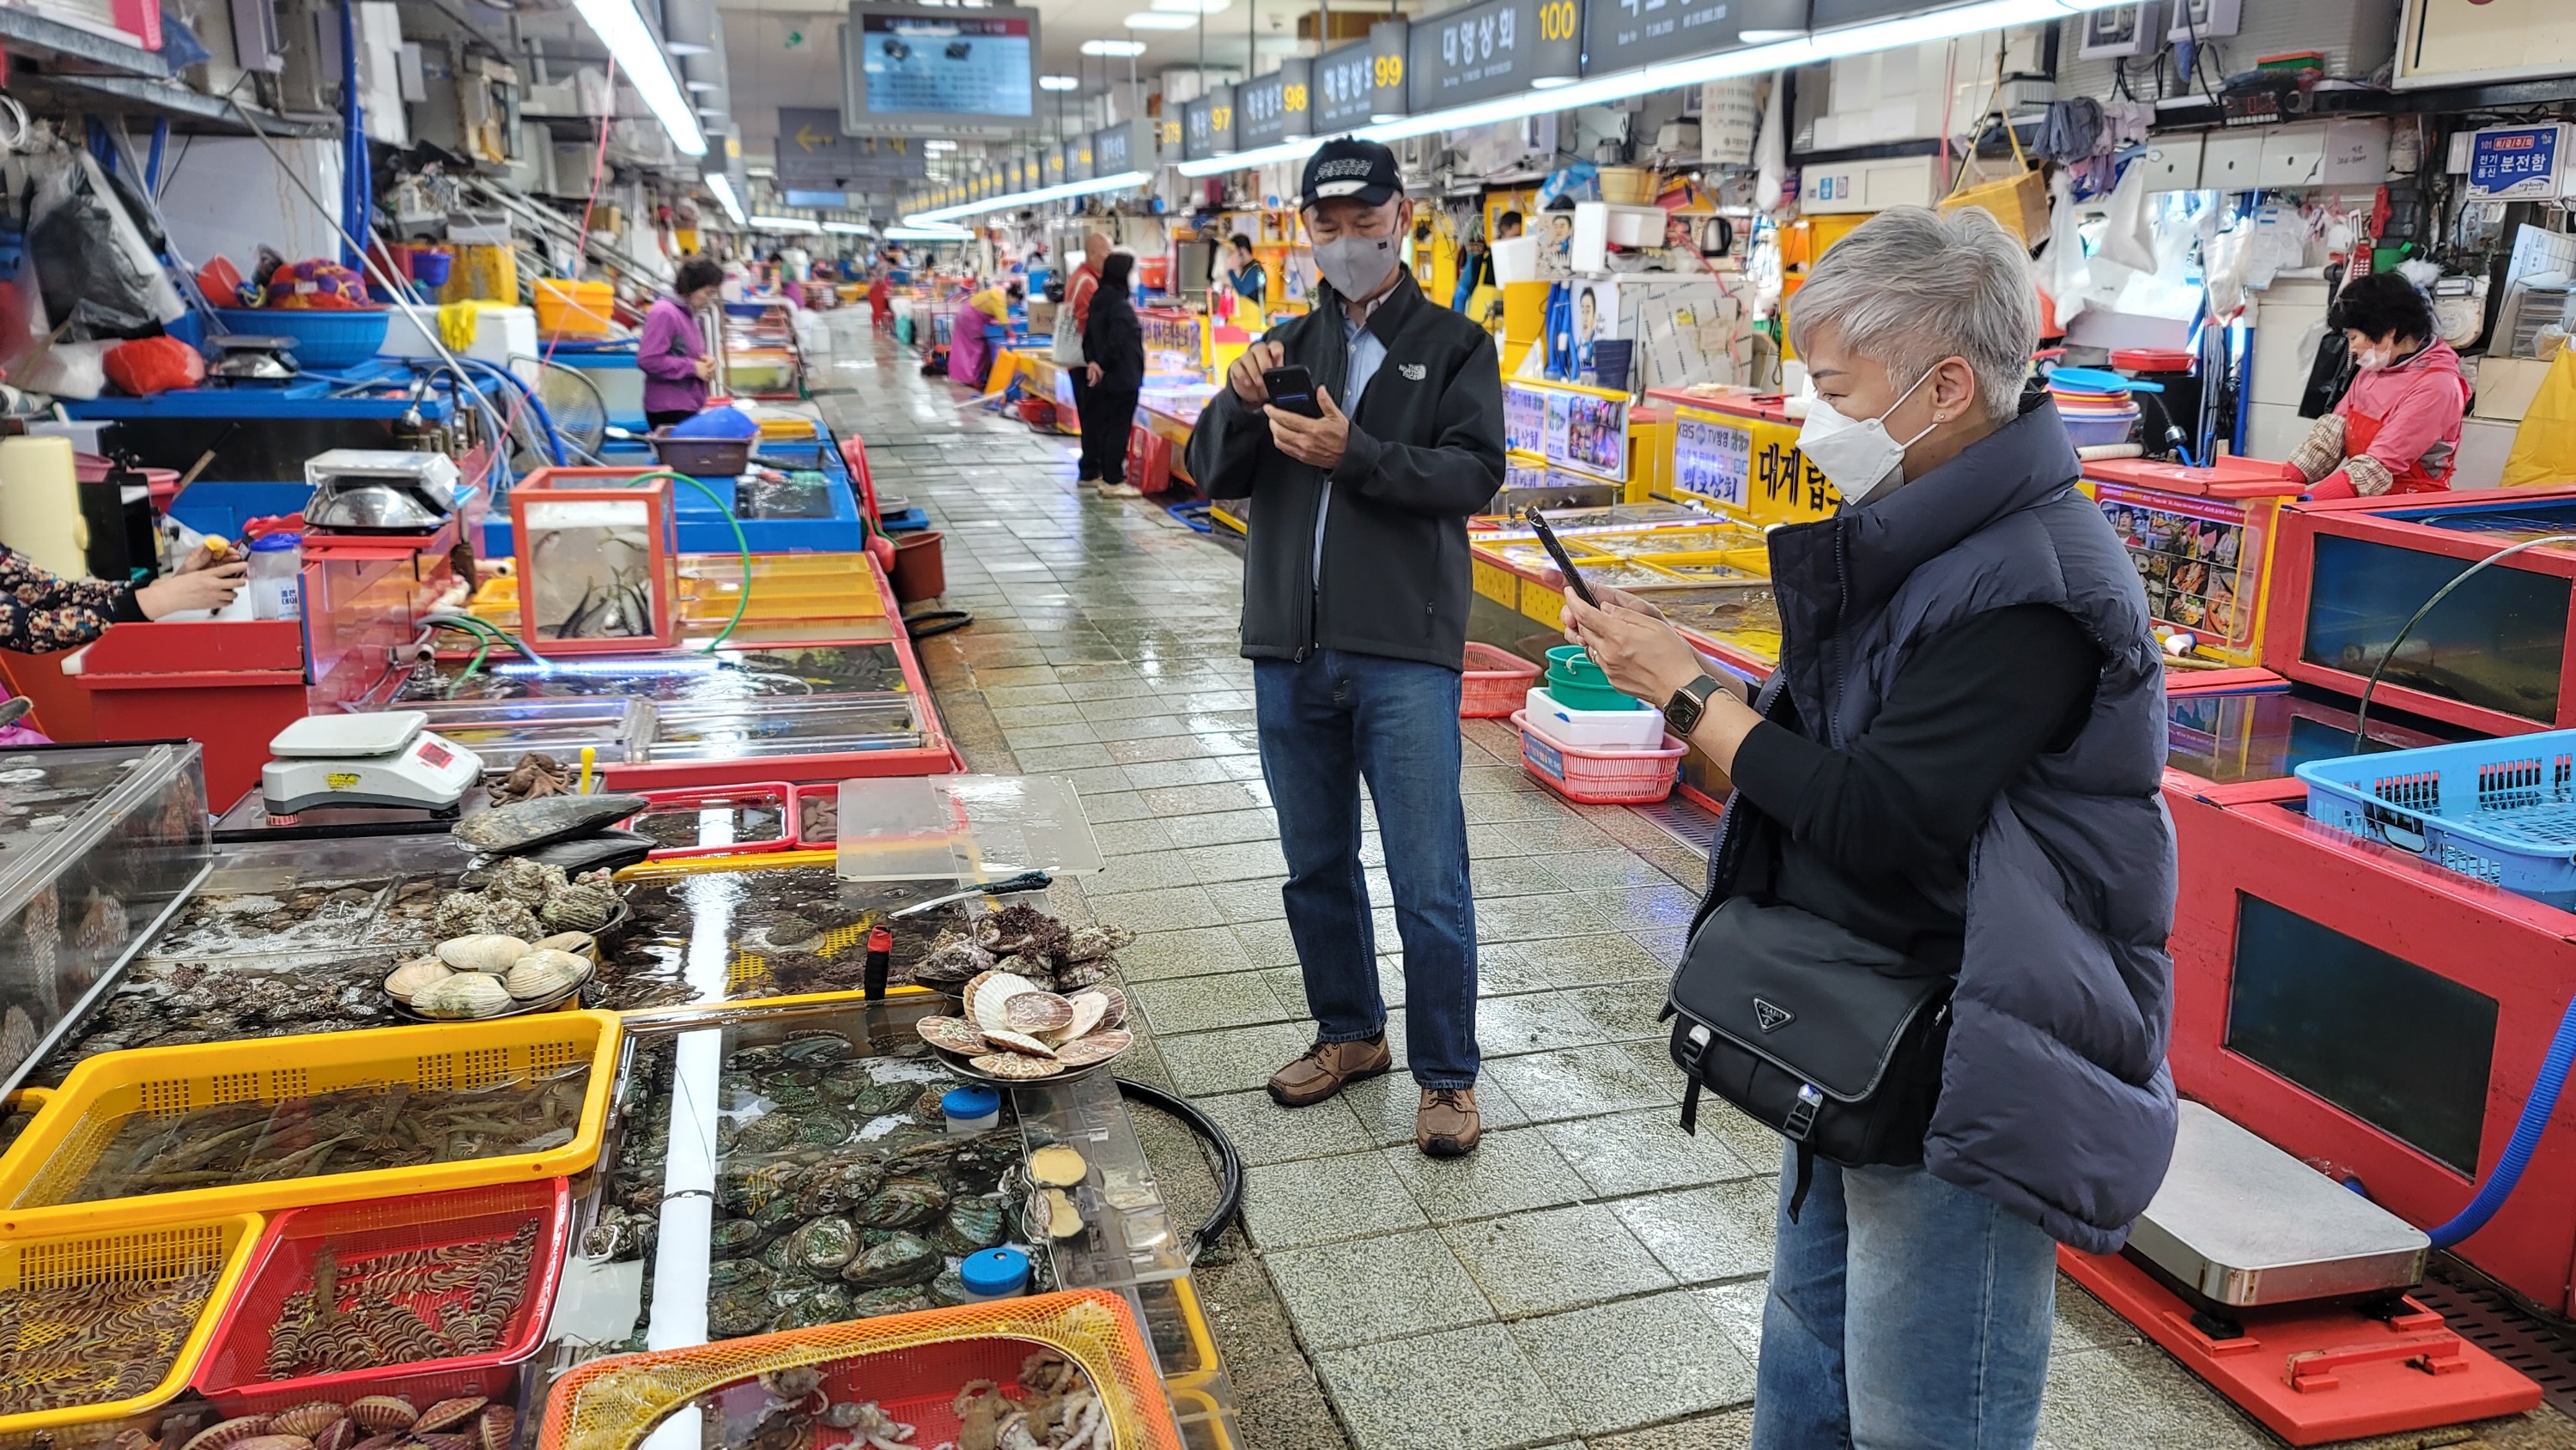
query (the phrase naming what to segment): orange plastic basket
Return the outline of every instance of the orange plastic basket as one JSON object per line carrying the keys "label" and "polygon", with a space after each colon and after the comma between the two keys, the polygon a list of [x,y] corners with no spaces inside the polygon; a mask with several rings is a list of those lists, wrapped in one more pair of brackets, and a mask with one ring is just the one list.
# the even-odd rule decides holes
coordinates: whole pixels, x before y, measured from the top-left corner
{"label": "orange plastic basket", "polygon": [[[534,1013],[517,1018],[121,1051],[80,1062],[0,1160],[0,1236],[117,1230],[255,1211],[571,1176],[592,1165],[598,1154],[620,1040],[617,1015],[601,1011]],[[231,1102],[277,1104],[322,1093],[411,1087],[447,1091],[536,1078],[577,1067],[588,1071],[570,1141],[538,1150],[399,1167],[187,1188],[130,1197],[71,1201],[128,1118],[138,1115],[161,1119]]]}
{"label": "orange plastic basket", "polygon": [[[150,1390],[120,1400],[0,1415],[0,1438],[86,1425],[107,1425],[172,1399],[188,1384],[213,1336],[221,1308],[230,1301],[262,1236],[263,1218],[252,1212],[129,1231],[56,1235],[0,1243],[0,1313],[15,1310],[12,1301],[20,1290],[115,1282],[161,1281],[211,1269],[215,1276],[166,1372]],[[69,1326],[23,1325],[31,1339],[69,1333]],[[12,1375],[12,1356],[0,1352],[0,1384]]]}
{"label": "orange plastic basket", "polygon": [[873,1400],[890,1416],[916,1427],[911,1443],[930,1447],[957,1439],[960,1426],[952,1400],[969,1380],[988,1379],[1013,1390],[1022,1361],[1037,1349],[1053,1349],[1079,1365],[1101,1397],[1118,1450],[1183,1450],[1146,1343],[1126,1300],[1103,1290],[1080,1290],[905,1314],[696,1347],[593,1361],[554,1383],[536,1450],[634,1450],[663,1421],[709,1394],[742,1384],[756,1402],[768,1395],[750,1382],[765,1372],[808,1366],[825,1368],[824,1390],[836,1401]]}

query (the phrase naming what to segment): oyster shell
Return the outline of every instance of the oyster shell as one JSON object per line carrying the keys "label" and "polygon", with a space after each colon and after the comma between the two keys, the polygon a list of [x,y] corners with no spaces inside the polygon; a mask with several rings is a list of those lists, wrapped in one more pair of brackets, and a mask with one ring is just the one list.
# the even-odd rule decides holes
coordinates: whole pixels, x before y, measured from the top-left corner
{"label": "oyster shell", "polygon": [[565,951],[547,949],[531,951],[512,964],[503,980],[512,998],[524,1001],[552,997],[586,980],[593,968],[588,959]]}
{"label": "oyster shell", "polygon": [[540,907],[553,892],[561,889],[566,881],[561,867],[550,867],[532,860],[513,858],[502,863],[495,872],[488,888],[489,892],[516,900],[532,908]]}
{"label": "oyster shell", "polygon": [[964,1018],[933,1016],[919,1019],[915,1025],[917,1033],[926,1041],[937,1047],[964,1054],[979,1054],[990,1050],[985,1036]]}
{"label": "oyster shell", "polygon": [[434,955],[403,962],[385,979],[384,988],[392,996],[407,1002],[422,990],[454,974],[454,969]]}
{"label": "oyster shell", "polygon": [[516,1005],[512,995],[501,979],[486,972],[461,971],[432,984],[411,999],[413,1009],[426,1016],[449,1019],[479,1019],[502,1015]]}
{"label": "oyster shell", "polygon": [[1105,959],[1068,964],[1056,974],[1055,985],[1058,992],[1071,993],[1107,982],[1111,977],[1111,963]]}
{"label": "oyster shell", "polygon": [[1002,1003],[1002,1012],[1006,1026],[1016,1031],[1035,1036],[1062,1029],[1074,1020],[1075,1010],[1070,1001],[1050,991],[1033,990],[1012,995]]}
{"label": "oyster shell", "polygon": [[550,896],[536,911],[540,922],[556,931],[595,932],[615,917],[621,901],[614,887],[603,885],[576,885]]}
{"label": "oyster shell", "polygon": [[1075,928],[1068,934],[1063,953],[1064,959],[1070,963],[1090,962],[1106,957],[1135,941],[1134,932],[1122,926],[1095,925]]}
{"label": "oyster shell", "polygon": [[511,965],[531,951],[530,943],[515,936],[493,933],[484,933],[450,939],[439,944],[436,956],[459,972],[496,974],[507,970]]}

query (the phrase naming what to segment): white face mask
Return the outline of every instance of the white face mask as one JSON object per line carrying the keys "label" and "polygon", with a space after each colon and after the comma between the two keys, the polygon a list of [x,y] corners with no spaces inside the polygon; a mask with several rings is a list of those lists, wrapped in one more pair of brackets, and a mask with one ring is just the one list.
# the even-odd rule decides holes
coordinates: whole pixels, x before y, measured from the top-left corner
{"label": "white face mask", "polygon": [[1901,444],[1889,435],[1883,421],[1931,376],[1928,371],[1903,393],[1881,417],[1856,421],[1842,414],[1821,396],[1811,402],[1797,444],[1807,461],[1826,475],[1849,505],[1859,505],[1891,479],[1900,478],[1905,450],[1933,430],[1937,420]]}
{"label": "white face mask", "polygon": [[2374,371],[2386,369],[2395,362],[2395,348],[2371,349],[2356,351],[2353,355],[2355,366],[2362,371]]}
{"label": "white face mask", "polygon": [[1342,299],[1356,301],[1371,297],[1386,283],[1397,262],[1395,236],[1365,237],[1347,234],[1313,244],[1312,255],[1318,270]]}

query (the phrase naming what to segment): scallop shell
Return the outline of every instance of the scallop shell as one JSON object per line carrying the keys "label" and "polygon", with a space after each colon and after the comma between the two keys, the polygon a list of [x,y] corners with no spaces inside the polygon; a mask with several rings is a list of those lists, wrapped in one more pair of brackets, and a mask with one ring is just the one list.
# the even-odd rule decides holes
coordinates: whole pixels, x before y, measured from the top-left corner
{"label": "scallop shell", "polygon": [[517,960],[509,969],[503,980],[505,988],[514,999],[525,1001],[551,997],[586,980],[593,969],[588,959],[568,952],[550,949],[533,951]]}
{"label": "scallop shell", "polygon": [[233,1443],[231,1450],[313,1450],[313,1443],[305,1437],[287,1434],[270,1433],[256,1436]]}
{"label": "scallop shell", "polygon": [[1037,1034],[1052,1045],[1060,1045],[1083,1037],[1101,1025],[1109,1008],[1109,1000],[1094,993],[1084,993],[1068,999],[1073,1015],[1062,1027]]}
{"label": "scallop shell", "polygon": [[920,1018],[915,1025],[918,1035],[934,1046],[969,1055],[987,1052],[990,1048],[985,1037],[963,1018],[940,1016]]}
{"label": "scallop shell", "polygon": [[1006,1028],[1002,1029],[986,1029],[983,1034],[991,1044],[1036,1057],[1052,1058],[1058,1055],[1056,1050],[1033,1036]]}
{"label": "scallop shell", "polygon": [[[1098,998],[1106,1005],[1098,1021],[1099,1026],[1113,1028],[1122,1027],[1128,1014],[1128,1003],[1122,991],[1114,986],[1101,985],[1088,988],[1073,995],[1071,999],[1079,1006],[1085,998]],[[1087,1035],[1087,1031],[1072,1034],[1077,1037]]]}
{"label": "scallop shell", "polygon": [[533,951],[561,951],[584,957],[596,965],[599,959],[599,943],[590,933],[579,931],[565,931],[544,938],[533,943]]}
{"label": "scallop shell", "polygon": [[460,972],[431,985],[412,1000],[413,1009],[427,1016],[446,1019],[473,1019],[494,1017],[509,1012],[515,999],[499,977],[483,972]]}
{"label": "scallop shell", "polygon": [[333,1424],[345,1419],[346,1411],[340,1404],[329,1401],[314,1401],[295,1406],[278,1412],[271,1417],[271,1430],[275,1433],[299,1436],[311,1440]]}
{"label": "scallop shell", "polygon": [[532,950],[528,942],[515,936],[486,933],[455,938],[441,943],[437,949],[437,957],[462,973],[499,973]]}
{"label": "scallop shell", "polygon": [[381,1433],[408,1429],[418,1419],[418,1410],[409,1400],[398,1396],[369,1395],[351,1402],[348,1407],[350,1415],[366,1428]]}
{"label": "scallop shell", "polygon": [[1063,1066],[1054,1060],[1027,1056],[1011,1052],[978,1055],[970,1060],[976,1070],[997,1078],[1031,1079],[1055,1076],[1063,1070]]}
{"label": "scallop shell", "polygon": [[484,1409],[475,1424],[473,1432],[480,1450],[508,1450],[515,1438],[515,1410],[508,1406],[492,1405]]}
{"label": "scallop shell", "polygon": [[225,1420],[206,1427],[184,1442],[181,1450],[222,1450],[266,1433],[270,1422],[269,1416],[255,1415]]}
{"label": "scallop shell", "polygon": [[422,1412],[412,1427],[414,1435],[450,1430],[477,1414],[490,1402],[485,1397],[473,1396],[446,1399],[434,1403]]}
{"label": "scallop shell", "polygon": [[404,962],[384,981],[384,989],[393,996],[407,1002],[420,991],[454,974],[454,969],[434,955]]}
{"label": "scallop shell", "polygon": [[1073,1022],[1076,1010],[1068,1000],[1051,992],[1041,990],[1015,994],[1003,1002],[1003,1014],[1009,1028],[1035,1035],[1041,1035],[1062,1029]]}
{"label": "scallop shell", "polygon": [[1016,995],[1040,991],[1034,983],[1014,974],[997,972],[981,979],[967,1004],[967,1014],[977,1027],[989,1035],[997,1030],[1008,1031],[1015,1028],[1005,1011],[1005,1004]]}
{"label": "scallop shell", "polygon": [[335,1420],[314,1437],[315,1450],[350,1450],[361,1438],[361,1428],[343,1413],[341,1418]]}
{"label": "scallop shell", "polygon": [[1107,1061],[1124,1051],[1132,1042],[1132,1035],[1125,1030],[1104,1028],[1055,1049],[1057,1057],[1069,1067],[1083,1067]]}

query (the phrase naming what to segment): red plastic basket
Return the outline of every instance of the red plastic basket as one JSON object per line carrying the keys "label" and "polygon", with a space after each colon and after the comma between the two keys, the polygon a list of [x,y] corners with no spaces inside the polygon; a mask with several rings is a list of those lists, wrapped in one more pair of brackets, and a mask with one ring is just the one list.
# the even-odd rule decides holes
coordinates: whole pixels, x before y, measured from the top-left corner
{"label": "red plastic basket", "polygon": [[1466,645],[1460,712],[1461,718],[1506,718],[1522,708],[1528,691],[1541,673],[1541,667],[1497,646],[1471,642]]}
{"label": "red plastic basket", "polygon": [[1126,482],[1145,494],[1160,494],[1172,488],[1172,446],[1169,440],[1145,427],[1135,425],[1130,431],[1126,453]]}
{"label": "red plastic basket", "polygon": [[796,845],[790,786],[783,782],[759,782],[740,785],[645,792],[648,808],[623,824],[626,829],[634,829],[634,821],[645,815],[685,813],[691,810],[742,805],[766,805],[780,813],[780,834],[773,839],[734,843],[652,848],[648,853],[649,860],[680,859],[709,856],[754,854],[787,850]]}
{"label": "red plastic basket", "polygon": [[[227,1306],[193,1386],[209,1398],[232,1396],[247,1411],[281,1408],[313,1399],[339,1399],[399,1387],[446,1396],[450,1384],[506,1384],[541,1341],[563,1262],[571,1214],[569,1180],[559,1178],[433,1194],[298,1208],[272,1219],[242,1289]],[[327,1247],[345,1264],[365,1255],[437,1247],[512,1235],[529,1222],[538,1224],[525,1292],[494,1348],[484,1354],[271,1381],[262,1377],[272,1335],[290,1295],[312,1284],[318,1254]],[[458,1291],[409,1298],[414,1308],[459,1297]]]}
{"label": "red plastic basket", "polygon": [[1017,408],[1021,420],[1033,428],[1052,431],[1056,421],[1056,405],[1050,400],[1032,397],[1018,399]]}
{"label": "red plastic basket", "polygon": [[[837,849],[837,810],[839,787],[838,781],[818,784],[794,784],[790,786],[790,823],[798,849]],[[821,830],[809,831],[806,822],[808,800],[820,800],[827,808],[833,824]]]}
{"label": "red plastic basket", "polygon": [[1529,722],[1525,711],[1514,711],[1510,718],[1521,736],[1524,769],[1571,800],[1588,804],[1644,804],[1664,800],[1674,788],[1686,746],[1667,732],[1663,749],[1643,750],[1590,748],[1559,743]]}

